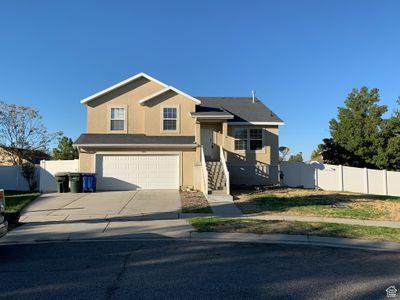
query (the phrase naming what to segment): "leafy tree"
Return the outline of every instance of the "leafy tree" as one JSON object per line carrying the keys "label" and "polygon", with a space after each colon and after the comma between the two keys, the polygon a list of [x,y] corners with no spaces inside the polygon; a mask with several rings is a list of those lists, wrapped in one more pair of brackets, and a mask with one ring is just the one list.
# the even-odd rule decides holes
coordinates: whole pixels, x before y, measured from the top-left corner
{"label": "leafy tree", "polygon": [[321,163],[323,162],[322,153],[323,149],[322,144],[319,144],[315,150],[311,153],[311,160],[320,162]]}
{"label": "leafy tree", "polygon": [[60,138],[59,139],[58,147],[53,149],[53,152],[52,159],[57,160],[70,160],[78,158],[78,151],[77,149],[73,147],[73,143],[71,139],[65,136],[64,136]]}
{"label": "leafy tree", "polygon": [[[359,90],[355,89],[349,94],[345,103],[345,107],[339,107],[337,119],[330,120],[330,130],[332,138],[324,139],[322,144],[319,145],[315,153],[320,152],[325,163],[348,165],[349,166],[375,168],[393,170],[400,170],[400,111],[396,109],[390,117],[385,119],[383,116],[387,111],[387,105],[379,105],[380,98],[378,89],[370,89],[363,87]],[[400,98],[396,101],[400,106]]]}
{"label": "leafy tree", "polygon": [[[382,142],[379,146],[378,153],[375,158],[375,163],[378,168],[393,170],[400,170],[400,111],[397,109],[395,109],[391,117],[385,120],[384,120],[381,132],[381,138]],[[400,106],[400,98],[396,101]]]}
{"label": "leafy tree", "polygon": [[384,140],[382,136],[381,131],[383,124],[383,115],[387,110],[387,105],[378,105],[380,98],[378,89],[369,89],[363,86],[360,90],[354,89],[348,96],[345,102],[345,107],[339,107],[337,120],[333,119],[329,122],[331,135],[335,144],[336,144],[349,153],[358,158],[358,164],[362,167],[368,167],[376,165],[375,159],[378,154],[378,149],[382,147]]}
{"label": "leafy tree", "polygon": [[47,152],[48,145],[61,133],[49,133],[43,123],[42,118],[37,110],[31,107],[24,106],[20,106],[13,104],[8,104],[0,100],[0,146],[7,147],[7,153],[14,165],[21,165],[25,159],[24,155],[33,151],[40,151]]}
{"label": "leafy tree", "polygon": [[318,145],[318,149],[320,149],[321,156],[323,157],[323,162],[329,164],[336,164],[336,165],[340,164],[348,166],[361,167],[366,163],[361,159],[338,144],[332,139],[324,139],[322,144]]}
{"label": "leafy tree", "polygon": [[288,160],[288,161],[293,162],[303,162],[302,152],[297,153],[299,154],[291,155]]}

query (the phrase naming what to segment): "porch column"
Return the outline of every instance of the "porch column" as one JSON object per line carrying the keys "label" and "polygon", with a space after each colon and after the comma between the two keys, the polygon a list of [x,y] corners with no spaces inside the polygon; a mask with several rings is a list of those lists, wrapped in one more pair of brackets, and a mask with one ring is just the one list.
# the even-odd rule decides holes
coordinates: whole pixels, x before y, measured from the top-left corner
{"label": "porch column", "polygon": [[[195,142],[199,145],[201,145],[201,132],[200,121],[199,123],[196,119],[195,128]],[[201,158],[200,147],[197,147],[196,150],[196,162],[200,162],[201,160]]]}
{"label": "porch column", "polygon": [[199,123],[196,119],[195,128],[195,142],[200,145],[201,143],[200,122]]}
{"label": "porch column", "polygon": [[225,144],[228,134],[228,125],[227,120],[224,120],[222,124],[222,136],[223,138],[222,143],[222,147],[225,148]]}

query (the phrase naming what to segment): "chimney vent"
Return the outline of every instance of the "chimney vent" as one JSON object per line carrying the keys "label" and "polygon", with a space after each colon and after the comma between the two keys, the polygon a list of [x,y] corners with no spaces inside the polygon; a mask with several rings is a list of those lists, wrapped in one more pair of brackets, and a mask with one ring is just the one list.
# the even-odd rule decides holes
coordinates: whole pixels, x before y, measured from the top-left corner
{"label": "chimney vent", "polygon": [[255,97],[256,91],[254,90],[251,91],[252,95],[252,102],[255,103]]}

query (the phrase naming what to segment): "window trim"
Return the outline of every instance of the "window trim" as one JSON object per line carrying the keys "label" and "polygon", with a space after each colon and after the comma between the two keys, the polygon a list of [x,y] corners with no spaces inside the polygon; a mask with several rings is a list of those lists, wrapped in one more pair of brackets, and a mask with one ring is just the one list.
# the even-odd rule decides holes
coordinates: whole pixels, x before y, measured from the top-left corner
{"label": "window trim", "polygon": [[[173,133],[179,133],[180,131],[180,109],[179,105],[164,105],[160,107],[161,120],[160,125],[161,134],[162,133],[166,133],[164,134]],[[174,130],[164,130],[164,110],[166,108],[175,108],[176,110],[176,119],[175,117],[176,123],[176,129]],[[167,118],[169,119],[165,119],[166,120],[175,120],[171,118]]]}
{"label": "window trim", "polygon": [[[242,153],[247,152],[260,153],[264,153],[265,151],[265,142],[264,133],[265,129],[264,128],[250,127],[249,128],[243,127],[235,127],[237,128],[233,128],[232,132],[233,140],[233,149],[235,152]],[[250,141],[253,140],[257,140],[255,139],[251,139],[250,136],[250,129],[257,129],[261,130],[262,134],[261,138],[262,144],[262,148],[257,150],[250,150]],[[237,139],[235,136],[235,130],[246,130],[247,134],[247,138],[245,139]],[[237,150],[235,146],[235,142],[238,140],[246,140],[246,149],[239,149]],[[256,139],[259,140],[261,139]]]}
{"label": "window trim", "polygon": [[[127,124],[128,126],[127,117],[127,105],[110,105],[107,107],[108,113],[108,117],[107,132],[110,133],[127,133]],[[124,109],[124,129],[122,130],[112,130],[111,127],[111,110],[115,108],[120,108]]]}

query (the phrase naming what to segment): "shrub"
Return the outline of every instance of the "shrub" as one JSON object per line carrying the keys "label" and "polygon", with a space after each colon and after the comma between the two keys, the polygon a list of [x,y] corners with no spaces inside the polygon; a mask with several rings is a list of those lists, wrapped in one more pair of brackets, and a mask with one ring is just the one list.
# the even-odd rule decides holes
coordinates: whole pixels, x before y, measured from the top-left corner
{"label": "shrub", "polygon": [[29,190],[32,191],[36,190],[37,184],[34,178],[36,169],[35,165],[29,162],[28,162],[21,164],[21,173],[23,177],[27,180],[29,186]]}

